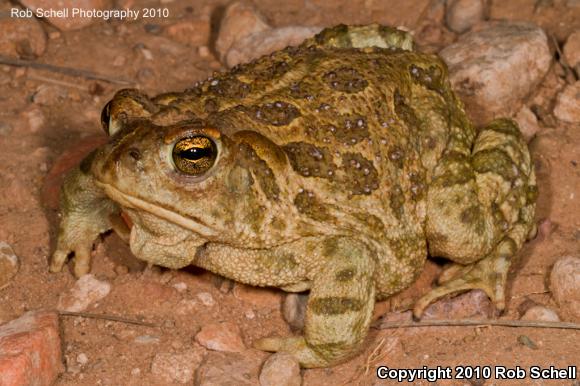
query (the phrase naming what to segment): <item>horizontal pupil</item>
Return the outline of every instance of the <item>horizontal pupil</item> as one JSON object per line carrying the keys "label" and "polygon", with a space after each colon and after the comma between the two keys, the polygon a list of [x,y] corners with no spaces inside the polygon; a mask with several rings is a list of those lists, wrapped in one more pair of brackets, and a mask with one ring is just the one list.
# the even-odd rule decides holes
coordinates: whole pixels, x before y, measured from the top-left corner
{"label": "horizontal pupil", "polygon": [[182,158],[195,161],[204,158],[210,157],[212,153],[212,149],[210,148],[206,148],[192,147],[188,149],[180,151],[179,155]]}

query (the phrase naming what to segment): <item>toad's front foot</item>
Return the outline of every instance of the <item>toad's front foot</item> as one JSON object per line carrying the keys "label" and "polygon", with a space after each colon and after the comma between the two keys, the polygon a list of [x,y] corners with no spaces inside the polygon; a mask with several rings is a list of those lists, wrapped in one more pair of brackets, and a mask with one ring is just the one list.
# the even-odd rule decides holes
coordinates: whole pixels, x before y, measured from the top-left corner
{"label": "toad's front foot", "polygon": [[112,228],[110,217],[119,211],[117,206],[105,196],[103,192],[95,185],[91,176],[84,173],[79,169],[75,169],[66,178],[61,193],[61,204],[62,218],[60,224],[56,249],[51,259],[50,272],[60,272],[70,254],[74,254],[74,267],[73,272],[77,278],[89,272],[90,268],[91,253],[94,241],[102,233]]}

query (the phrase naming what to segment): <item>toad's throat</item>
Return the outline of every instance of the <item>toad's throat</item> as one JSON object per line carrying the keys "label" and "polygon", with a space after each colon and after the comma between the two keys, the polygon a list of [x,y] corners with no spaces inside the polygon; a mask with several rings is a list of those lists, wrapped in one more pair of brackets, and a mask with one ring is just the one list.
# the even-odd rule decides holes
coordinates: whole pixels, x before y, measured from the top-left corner
{"label": "toad's throat", "polygon": [[157,205],[151,203],[137,197],[129,195],[117,189],[108,183],[97,182],[98,185],[103,188],[105,192],[110,198],[124,207],[138,209],[148,212],[162,219],[197,233],[204,238],[210,238],[215,237],[219,234],[215,230],[202,223],[199,219],[194,220]]}

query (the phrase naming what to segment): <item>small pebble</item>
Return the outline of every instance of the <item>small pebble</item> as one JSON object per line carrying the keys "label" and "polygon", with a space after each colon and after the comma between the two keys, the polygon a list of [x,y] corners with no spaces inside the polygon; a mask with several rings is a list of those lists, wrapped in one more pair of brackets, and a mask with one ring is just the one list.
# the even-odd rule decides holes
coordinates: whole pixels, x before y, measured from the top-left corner
{"label": "small pebble", "polygon": [[577,81],[573,84],[567,85],[564,89],[556,98],[556,104],[554,108],[554,116],[561,121],[572,123],[580,123],[580,81]]}
{"label": "small pebble", "polygon": [[567,256],[559,259],[553,266],[550,276],[550,287],[553,296],[560,308],[559,314],[563,316],[569,316],[571,319],[576,318],[580,318],[580,258],[571,256]]}
{"label": "small pebble", "polygon": [[201,302],[204,305],[210,307],[214,305],[215,305],[215,301],[213,297],[210,293],[206,292],[201,292],[196,295],[196,296]]}
{"label": "small pebble", "polygon": [[529,348],[536,350],[538,347],[528,336],[524,335],[520,335],[517,339],[519,343]]}
{"label": "small pebble", "polygon": [[483,20],[484,16],[484,0],[452,0],[447,2],[446,18],[446,22],[449,28],[455,32],[462,33],[470,29],[477,23]]}
{"label": "small pebble", "polygon": [[111,289],[111,285],[107,282],[96,279],[93,274],[87,274],[78,279],[72,288],[60,296],[58,301],[57,308],[59,310],[75,312],[80,312],[86,310],[91,305],[102,299],[108,295]]}
{"label": "small pebble", "polygon": [[566,60],[567,64],[573,68],[577,68],[577,66],[580,66],[580,29],[575,31],[568,37],[563,49],[564,56]]}
{"label": "small pebble", "polygon": [[125,275],[129,273],[129,269],[127,266],[123,265],[116,265],[114,269],[115,273],[120,276]]}
{"label": "small pebble", "polygon": [[208,58],[211,54],[211,53],[208,47],[204,45],[198,48],[198,53],[201,58]]}
{"label": "small pebble", "polygon": [[178,292],[182,292],[186,291],[188,287],[186,283],[182,282],[177,283],[173,284],[173,288],[175,288]]}
{"label": "small pebble", "polygon": [[144,25],[144,28],[146,32],[151,34],[156,35],[161,33],[163,29],[160,25],[156,24],[148,23]]}
{"label": "small pebble", "polygon": [[537,118],[533,112],[527,106],[523,106],[520,110],[515,116],[515,120],[518,124],[520,130],[526,142],[529,142],[536,134],[539,130],[539,126]]}
{"label": "small pebble", "polygon": [[246,350],[241,335],[241,330],[237,324],[230,322],[222,322],[220,323],[214,323],[203,326],[200,332],[195,337],[196,341],[205,347],[211,350],[226,352],[240,352]]}
{"label": "small pebble", "polygon": [[538,233],[540,238],[544,239],[548,238],[554,231],[557,227],[557,224],[554,224],[549,218],[547,219],[541,220],[538,226]]}
{"label": "small pebble", "polygon": [[236,41],[253,34],[267,30],[271,28],[264,17],[252,3],[244,1],[234,1],[228,5],[223,14],[219,28],[219,32],[215,44],[215,49],[223,62],[228,51]]}
{"label": "small pebble", "polygon": [[535,321],[558,322],[561,320],[556,313],[556,312],[546,307],[540,306],[533,306],[527,310],[521,318],[521,320]]}
{"label": "small pebble", "polygon": [[116,56],[112,63],[113,66],[115,67],[119,67],[123,66],[126,62],[126,58],[123,56],[120,55]]}
{"label": "small pebble", "polygon": [[302,383],[299,364],[295,358],[291,355],[286,353],[277,353],[270,356],[263,365],[259,378],[260,386],[300,386]]}
{"label": "small pebble", "polygon": [[84,353],[79,353],[76,358],[77,363],[81,365],[86,365],[88,362],[88,356]]}
{"label": "small pebble", "polygon": [[140,344],[157,344],[160,342],[160,338],[156,336],[148,335],[140,335],[142,336],[137,336],[134,340],[135,343]]}
{"label": "small pebble", "polygon": [[306,309],[308,298],[308,294],[298,293],[290,293],[285,296],[284,301],[282,307],[282,313],[285,320],[290,326],[294,330],[301,330],[304,328],[304,324]]}
{"label": "small pebble", "polygon": [[29,108],[22,113],[23,117],[25,121],[28,125],[30,132],[35,133],[39,131],[45,124],[46,120],[44,115],[42,111],[39,107],[34,105]]}

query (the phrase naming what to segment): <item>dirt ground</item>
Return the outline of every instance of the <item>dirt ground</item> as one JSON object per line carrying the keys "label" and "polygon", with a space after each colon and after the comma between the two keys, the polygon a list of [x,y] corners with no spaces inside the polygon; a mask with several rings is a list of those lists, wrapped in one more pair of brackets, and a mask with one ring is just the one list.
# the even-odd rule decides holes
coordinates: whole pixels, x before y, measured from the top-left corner
{"label": "dirt ground", "polygon": [[[104,138],[99,118],[103,106],[121,85],[19,66],[0,65],[0,240],[9,243],[21,260],[21,269],[8,287],[0,291],[0,323],[17,317],[27,310],[56,308],[60,296],[76,284],[69,268],[55,275],[47,272],[57,224],[55,192],[63,171]],[[96,278],[111,283],[111,294],[90,306],[86,313],[116,315],[157,324],[153,327],[89,318],[62,316],[63,348],[67,371],[61,375],[55,385],[150,385],[165,384],[150,373],[152,358],[158,353],[185,350],[201,327],[218,320],[237,323],[248,348],[255,339],[273,334],[290,335],[291,330],[283,319],[278,303],[284,294],[274,291],[235,297],[230,283],[198,269],[174,271],[147,266],[134,258],[116,235],[108,235],[96,248],[92,271]],[[571,330],[487,327],[432,327],[415,329],[371,330],[363,353],[347,363],[329,369],[302,370],[303,385],[389,384],[397,382],[376,379],[374,367],[406,368],[470,366],[549,366],[564,367],[580,364],[580,332]],[[186,88],[223,68],[217,59],[185,44],[167,47],[158,28],[205,12],[215,19],[226,1],[200,0],[150,1],[125,3],[168,8],[170,17],[145,20],[99,22],[81,30],[61,32],[43,21],[49,36],[47,51],[36,61],[92,71],[112,79],[126,79],[150,95]],[[551,114],[556,94],[563,85],[563,69],[555,63],[533,100],[541,100],[540,130],[530,144],[538,176],[539,195],[536,218],[541,225],[540,234],[522,248],[510,278],[507,309],[501,319],[518,319],[531,304],[544,305],[558,312],[563,320],[579,322],[558,307],[549,292],[549,271],[557,258],[580,253],[580,126],[558,122]],[[378,0],[291,0],[287,1],[255,0],[255,4],[273,25],[331,26],[337,23],[358,24],[376,22],[405,26],[412,30],[420,24],[426,0],[393,1],[388,7]],[[580,28],[580,8],[567,7],[564,1],[491,1],[491,18],[534,21],[552,38],[554,52],[574,29]],[[395,300],[379,305],[384,312],[407,308],[418,295],[427,291],[439,267],[432,263],[418,284]],[[579,381],[500,381],[490,379],[440,381],[436,384],[575,384]],[[198,293],[210,293],[215,303],[208,306],[199,301]],[[457,36],[448,31],[440,39],[454,40]],[[150,54],[142,54],[144,45]]]}

